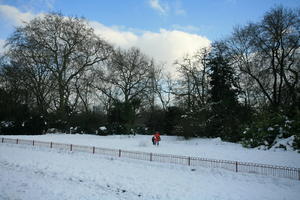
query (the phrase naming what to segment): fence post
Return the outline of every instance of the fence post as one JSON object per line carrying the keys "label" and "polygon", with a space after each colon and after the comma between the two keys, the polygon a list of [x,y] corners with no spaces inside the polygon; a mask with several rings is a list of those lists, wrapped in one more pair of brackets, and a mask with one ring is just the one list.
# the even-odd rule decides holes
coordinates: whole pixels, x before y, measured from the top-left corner
{"label": "fence post", "polygon": [[121,157],[121,149],[119,149],[119,157]]}
{"label": "fence post", "polygon": [[17,138],[16,140],[16,144],[20,143],[19,142]]}
{"label": "fence post", "polygon": [[4,143],[4,138],[2,138],[2,143]]}
{"label": "fence post", "polygon": [[34,139],[32,144],[33,144],[34,147]]}
{"label": "fence post", "polygon": [[93,155],[95,152],[95,147],[93,145]]}
{"label": "fence post", "polygon": [[236,168],[236,172],[238,172],[238,162],[237,161],[235,162]]}
{"label": "fence post", "polygon": [[152,153],[150,153],[150,161],[152,161]]}
{"label": "fence post", "polygon": [[192,165],[191,164],[191,157],[188,157],[188,166]]}
{"label": "fence post", "polygon": [[298,171],[298,176],[300,182],[300,168]]}
{"label": "fence post", "polygon": [[70,151],[72,151],[72,144],[70,144]]}
{"label": "fence post", "polygon": [[50,148],[52,148],[52,142],[50,142]]}

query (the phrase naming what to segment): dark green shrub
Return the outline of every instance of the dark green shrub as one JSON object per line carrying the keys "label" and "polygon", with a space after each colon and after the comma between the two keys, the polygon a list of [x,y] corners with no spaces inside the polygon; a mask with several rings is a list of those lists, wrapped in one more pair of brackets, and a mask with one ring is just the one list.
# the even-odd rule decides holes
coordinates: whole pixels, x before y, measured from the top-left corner
{"label": "dark green shrub", "polygon": [[[253,122],[249,127],[245,128],[242,137],[242,144],[246,147],[251,147],[249,148],[257,147],[261,145],[265,145],[269,148],[273,145],[276,138],[286,138],[295,135],[295,141],[297,141],[297,137],[300,129],[299,120],[296,119],[296,117],[292,118],[287,117],[284,113],[280,113],[264,112],[265,113],[258,114],[255,118]],[[294,146],[297,146],[298,143],[296,142]]]}

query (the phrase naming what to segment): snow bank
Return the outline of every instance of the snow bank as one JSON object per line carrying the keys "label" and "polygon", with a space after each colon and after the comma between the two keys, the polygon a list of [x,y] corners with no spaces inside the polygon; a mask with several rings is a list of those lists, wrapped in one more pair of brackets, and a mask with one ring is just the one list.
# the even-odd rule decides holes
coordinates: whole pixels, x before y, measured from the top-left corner
{"label": "snow bank", "polygon": [[123,159],[117,159],[103,156],[84,153],[74,153],[45,148],[41,148],[23,145],[18,145],[0,144],[0,199],[18,199],[27,200],[36,199],[59,200],[73,199],[74,200],[90,199],[113,200],[117,199],[128,200],[183,200],[187,199],[192,200],[196,200],[200,199],[207,200],[213,199],[232,200],[250,200],[254,199],[275,200],[281,200],[285,199],[294,200],[299,199],[300,181],[247,174],[230,172],[219,169],[193,168],[182,166],[153,163]]}

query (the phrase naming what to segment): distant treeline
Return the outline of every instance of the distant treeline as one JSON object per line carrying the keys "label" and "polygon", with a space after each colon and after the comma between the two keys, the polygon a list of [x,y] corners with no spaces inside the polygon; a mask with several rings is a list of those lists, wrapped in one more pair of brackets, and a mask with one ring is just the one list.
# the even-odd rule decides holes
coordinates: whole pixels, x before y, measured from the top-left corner
{"label": "distant treeline", "polygon": [[271,145],[277,137],[288,137],[295,134],[294,147],[300,148],[300,84],[299,80],[300,64],[300,24],[299,9],[294,10],[281,7],[276,7],[265,13],[261,21],[248,23],[234,28],[231,36],[220,41],[214,41],[209,48],[201,48],[194,54],[179,58],[174,62],[179,75],[175,77],[163,72],[163,66],[159,65],[136,48],[124,49],[116,48],[98,36],[83,18],[63,16],[59,13],[53,13],[38,17],[16,29],[7,40],[7,50],[0,60],[0,134],[43,134],[51,127],[63,132],[105,134],[127,134],[136,133],[151,134],[156,130],[168,135],[180,135],[186,137],[220,137],[224,140],[237,142],[242,141],[244,145],[251,147],[262,145]]}

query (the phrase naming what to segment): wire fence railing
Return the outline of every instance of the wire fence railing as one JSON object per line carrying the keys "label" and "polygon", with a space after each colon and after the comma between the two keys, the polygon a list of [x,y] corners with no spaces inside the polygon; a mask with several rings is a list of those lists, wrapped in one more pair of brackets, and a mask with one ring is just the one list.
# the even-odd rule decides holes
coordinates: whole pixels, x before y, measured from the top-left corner
{"label": "wire fence railing", "polygon": [[253,163],[233,161],[223,160],[210,159],[197,157],[183,156],[167,154],[150,153],[144,152],[123,150],[119,149],[102,148],[93,146],[76,145],[72,144],[68,144],[53,142],[49,142],[30,140],[19,139],[5,138],[1,138],[1,143],[20,144],[51,148],[77,152],[89,152],[87,153],[106,155],[116,157],[121,157],[155,162],[177,164],[191,166],[199,166],[209,168],[220,168],[231,171],[236,172],[250,173],[276,177],[287,178],[296,180],[300,180],[300,168],[287,167],[281,166]]}

